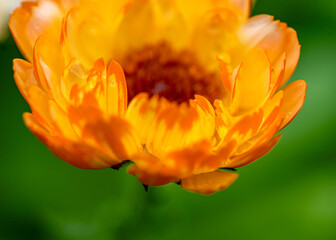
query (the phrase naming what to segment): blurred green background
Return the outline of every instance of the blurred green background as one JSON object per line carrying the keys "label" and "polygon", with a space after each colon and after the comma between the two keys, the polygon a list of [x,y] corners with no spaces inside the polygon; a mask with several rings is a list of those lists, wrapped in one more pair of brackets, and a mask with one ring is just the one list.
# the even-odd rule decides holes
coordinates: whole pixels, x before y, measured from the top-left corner
{"label": "blurred green background", "polygon": [[30,109],[16,88],[12,75],[12,58],[22,57],[10,36],[0,46],[1,54],[0,63],[2,84],[0,98],[1,111],[0,126],[1,133],[0,144],[0,240],[15,239],[54,240],[91,239],[99,240],[112,239],[256,239],[313,239],[336,240],[336,94],[336,2],[332,0],[313,1],[309,0],[258,0],[252,14],[269,13],[287,23],[297,31],[302,48],[301,59],[292,80],[303,79],[308,83],[307,99],[303,108],[294,121],[283,131],[284,137],[272,152],[258,161],[240,169],[240,176],[237,182],[228,190],[206,197],[184,191],[174,184],[157,188],[150,188],[148,194],[134,177],[126,174],[124,169],[118,172],[110,169],[95,171],[81,170],[73,167],[53,156],[24,126],[21,115]]}

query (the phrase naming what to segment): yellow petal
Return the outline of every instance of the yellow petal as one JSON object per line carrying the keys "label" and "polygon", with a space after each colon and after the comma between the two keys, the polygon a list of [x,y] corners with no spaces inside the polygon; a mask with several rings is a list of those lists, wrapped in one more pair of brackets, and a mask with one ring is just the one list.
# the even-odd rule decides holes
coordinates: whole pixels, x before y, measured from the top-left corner
{"label": "yellow petal", "polygon": [[217,170],[217,171],[205,173],[197,175],[192,176],[188,178],[184,179],[181,180],[181,187],[189,191],[199,193],[205,195],[207,195],[212,194],[219,191],[224,190],[227,188],[237,179],[238,175],[237,173],[226,172]]}
{"label": "yellow petal", "polygon": [[190,47],[192,50],[197,52],[200,62],[211,71],[217,71],[218,67],[217,56],[225,53],[229,51],[236,43],[236,31],[239,25],[239,16],[234,12],[229,9],[225,8],[221,8],[219,9],[213,10],[205,13],[199,21],[190,40],[191,45]]}
{"label": "yellow petal", "polygon": [[[72,8],[67,15],[64,21],[63,25],[61,42],[63,49],[63,53],[67,58],[69,60],[73,58],[79,59],[88,71],[96,60],[102,57],[106,60],[110,59],[112,55],[113,37],[114,31],[104,17],[100,13],[95,11],[96,8]],[[117,21],[111,14],[110,18],[113,21]]]}
{"label": "yellow petal", "polygon": [[241,64],[237,73],[233,78],[235,79],[234,82],[233,91],[231,101],[230,110],[233,115],[241,115],[246,113],[261,106],[266,100],[269,94],[270,80],[270,64],[266,55],[264,51],[259,49],[249,54],[245,61]]}
{"label": "yellow petal", "polygon": [[286,24],[278,21],[273,21],[273,17],[268,15],[259,15],[249,19],[240,29],[238,32],[238,36],[243,45],[249,50],[257,48],[261,48],[265,50],[269,58],[272,65],[275,65],[282,62],[282,56],[285,52],[286,56],[286,68],[282,85],[289,79],[293,72],[296,67],[299,58],[300,52],[300,45],[299,45],[296,32],[292,28],[288,28]]}

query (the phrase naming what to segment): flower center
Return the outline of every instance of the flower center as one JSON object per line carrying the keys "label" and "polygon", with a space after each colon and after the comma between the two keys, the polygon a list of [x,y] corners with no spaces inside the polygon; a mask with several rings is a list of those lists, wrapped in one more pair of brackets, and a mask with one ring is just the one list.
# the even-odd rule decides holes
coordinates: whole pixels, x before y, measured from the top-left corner
{"label": "flower center", "polygon": [[128,99],[130,101],[134,97],[141,92],[146,92],[151,96],[158,95],[176,103],[188,102],[188,100],[193,99],[195,94],[201,95],[207,98],[211,103],[217,98],[221,96],[223,89],[218,73],[212,73],[207,71],[197,60],[196,56],[190,51],[186,50],[176,51],[167,42],[160,42],[154,45],[149,45],[132,52],[125,56],[121,62],[125,73],[128,90]]}

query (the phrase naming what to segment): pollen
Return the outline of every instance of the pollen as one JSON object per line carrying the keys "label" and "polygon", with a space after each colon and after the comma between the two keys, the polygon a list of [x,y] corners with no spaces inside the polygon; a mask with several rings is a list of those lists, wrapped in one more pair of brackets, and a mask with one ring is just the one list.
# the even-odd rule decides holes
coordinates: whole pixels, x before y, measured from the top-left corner
{"label": "pollen", "polygon": [[197,61],[197,57],[189,50],[175,50],[166,42],[160,42],[152,45],[147,45],[138,50],[133,51],[127,54],[125,58],[121,61],[125,74],[127,84],[129,101],[139,93],[146,92],[151,96],[156,95],[164,97],[170,101],[180,104],[194,98],[195,94],[204,96],[211,102],[220,97],[223,92],[222,84],[217,73],[209,72]]}

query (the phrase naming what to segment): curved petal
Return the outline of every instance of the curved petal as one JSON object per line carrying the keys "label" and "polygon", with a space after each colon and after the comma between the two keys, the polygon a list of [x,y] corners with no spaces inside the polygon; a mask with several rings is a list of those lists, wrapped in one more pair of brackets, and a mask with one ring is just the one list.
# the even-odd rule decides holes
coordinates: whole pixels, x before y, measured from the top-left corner
{"label": "curved petal", "polygon": [[63,14],[59,6],[55,1],[47,0],[41,0],[39,1],[23,2],[20,8],[17,8],[10,17],[9,26],[13,36],[19,47],[22,52],[31,63],[33,59],[33,47],[38,37],[47,31],[54,35],[52,36],[58,37],[60,33]]}
{"label": "curved petal", "polygon": [[230,110],[233,115],[242,115],[248,112],[261,106],[266,100],[269,94],[270,88],[271,70],[269,61],[265,53],[262,49],[257,49],[247,56],[245,60],[240,66],[236,74],[233,75],[234,82],[230,106]]}
{"label": "curved petal", "polygon": [[134,98],[130,104],[125,117],[131,122],[141,137],[142,141],[146,146],[148,151],[155,156],[164,157],[166,153],[184,148],[202,140],[208,140],[212,141],[215,129],[214,117],[205,111],[215,112],[205,98],[198,97],[190,106],[184,103],[178,105],[163,98],[153,97],[149,100],[146,95],[141,94]]}
{"label": "curved petal", "polygon": [[236,32],[240,24],[239,17],[236,13],[227,8],[220,8],[210,11],[206,12],[199,20],[191,37],[190,42],[190,48],[192,51],[196,51],[199,61],[211,71],[217,71],[218,67],[217,56],[228,52],[232,48],[236,45]]}
{"label": "curved petal", "polygon": [[184,179],[181,180],[181,187],[189,191],[199,193],[205,195],[213,194],[214,193],[219,191],[224,190],[227,188],[237,179],[238,175],[237,173],[226,172],[217,170],[217,171],[199,174],[200,175],[195,175],[188,178]]}
{"label": "curved petal", "polygon": [[32,64],[26,61],[19,59],[14,59],[13,63],[14,77],[16,84],[25,100],[28,102],[29,100],[27,90],[30,86],[36,86],[40,88],[42,88],[38,80],[35,76],[34,69]]}
{"label": "curved petal", "polygon": [[111,117],[107,120],[99,119],[95,122],[86,124],[83,130],[82,136],[83,140],[100,151],[116,161],[120,162],[121,161],[130,159],[133,155],[141,151],[143,147],[140,143],[130,124],[129,124],[124,120],[118,117]]}
{"label": "curved petal", "polygon": [[117,116],[122,116],[126,113],[127,105],[127,87],[125,77],[123,70],[119,64],[115,61],[111,61],[107,71],[106,95],[107,101],[106,99],[107,105],[107,112],[110,114],[119,115]]}
{"label": "curved petal", "polygon": [[212,144],[207,141],[201,141],[188,148],[168,153],[166,156],[161,159],[147,153],[143,153],[134,157],[131,161],[135,162],[135,166],[133,166],[129,169],[129,173],[137,177],[143,184],[156,186],[165,184],[189,177],[194,174],[198,174],[215,170],[222,166],[230,157],[235,147],[235,142],[231,142],[216,153],[212,153]]}
{"label": "curved petal", "polygon": [[86,144],[82,143],[74,142],[60,136],[51,136],[47,130],[40,125],[32,114],[26,113],[22,116],[26,125],[35,136],[44,144],[49,148],[54,155],[63,160],[79,168],[88,169],[100,169],[110,167],[120,162],[110,158],[110,157],[105,155],[100,151]]}
{"label": "curved petal", "polygon": [[264,114],[261,108],[259,110],[243,117],[237,120],[233,124],[228,127],[228,130],[226,130],[226,134],[221,138],[221,140],[216,147],[216,149],[219,149],[227,143],[231,141],[236,141],[238,147],[239,146],[245,142],[256,134],[257,134],[260,127],[262,123]]}
{"label": "curved petal", "polygon": [[61,54],[60,47],[57,38],[53,38],[46,33],[38,38],[34,47],[34,67],[38,78],[45,92],[52,97],[61,108],[65,110],[67,106],[67,102],[61,90],[60,81],[64,68],[64,60]]}
{"label": "curved petal", "polygon": [[107,61],[111,55],[111,45],[112,40],[111,36],[111,32],[103,18],[97,13],[90,9],[80,8],[72,8],[67,15],[63,23],[62,37],[61,40],[64,54],[69,60],[73,58],[79,59],[82,64],[88,69],[92,66],[97,59],[104,57]]}
{"label": "curved petal", "polygon": [[229,168],[236,168],[244,166],[251,163],[260,158],[269,152],[277,143],[280,139],[282,135],[280,134],[279,134],[270,141],[258,147],[254,148],[247,152],[233,157],[226,163],[224,167]]}
{"label": "curved petal", "polygon": [[269,58],[272,65],[282,64],[282,56],[285,52],[286,56],[286,69],[284,75],[283,84],[288,80],[293,73],[299,59],[300,51],[300,47],[297,36],[296,32],[292,28],[288,28],[286,24],[278,21],[273,21],[273,17],[268,15],[259,15],[249,19],[238,31],[238,36],[241,42],[246,48],[247,51],[257,48],[261,48],[265,50]]}
{"label": "curved petal", "polygon": [[146,94],[138,94],[131,102],[126,113],[126,117],[133,125],[141,138],[141,142],[146,145],[148,151],[152,154],[161,158],[165,156],[165,154],[175,150],[182,149],[195,143],[204,140],[208,140],[212,141],[215,129],[215,120],[213,115],[214,111],[211,106],[205,98],[199,96],[192,102],[192,106],[188,106],[184,103],[178,105],[172,102],[168,102],[165,98],[159,98],[155,96],[149,99]]}
{"label": "curved petal", "polygon": [[290,123],[300,110],[302,108],[306,95],[307,83],[303,80],[299,80],[290,84],[284,88],[284,94],[282,107],[280,111],[280,112],[285,114],[285,118],[284,121],[281,126],[281,130],[283,128]]}

